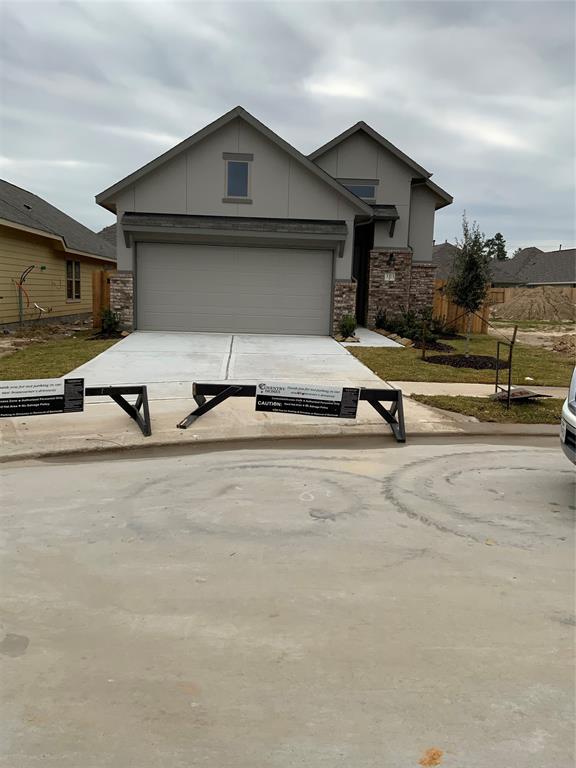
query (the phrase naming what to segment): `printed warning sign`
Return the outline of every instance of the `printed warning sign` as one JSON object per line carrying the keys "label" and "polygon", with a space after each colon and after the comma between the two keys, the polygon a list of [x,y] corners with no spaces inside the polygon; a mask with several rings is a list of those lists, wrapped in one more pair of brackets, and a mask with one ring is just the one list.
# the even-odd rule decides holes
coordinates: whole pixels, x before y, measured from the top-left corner
{"label": "printed warning sign", "polygon": [[356,419],[357,409],[359,397],[359,389],[351,387],[337,387],[317,385],[309,385],[274,383],[257,383],[256,388],[256,411],[299,414],[304,415]]}
{"label": "printed warning sign", "polygon": [[0,381],[0,417],[30,416],[83,411],[84,405],[84,378],[75,379],[52,379]]}

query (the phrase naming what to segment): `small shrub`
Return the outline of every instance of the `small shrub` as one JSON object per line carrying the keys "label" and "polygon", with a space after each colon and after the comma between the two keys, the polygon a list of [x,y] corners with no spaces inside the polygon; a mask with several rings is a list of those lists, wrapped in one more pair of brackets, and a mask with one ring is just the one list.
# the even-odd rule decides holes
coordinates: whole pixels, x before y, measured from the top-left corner
{"label": "small shrub", "polygon": [[410,309],[404,310],[399,314],[389,318],[386,314],[384,310],[379,310],[375,323],[377,328],[382,328],[403,338],[407,338],[416,341],[422,341],[424,335],[427,342],[436,341],[439,335],[437,321],[433,320],[431,307],[418,312]]}
{"label": "small shrub", "polygon": [[346,314],[341,317],[339,323],[339,330],[341,335],[345,338],[352,336],[356,330],[357,324],[355,316],[350,314]]}
{"label": "small shrub", "polygon": [[382,308],[378,308],[375,318],[375,327],[378,329],[388,329],[387,323],[386,312]]}
{"label": "small shrub", "polygon": [[109,309],[104,309],[101,313],[101,334],[113,336],[119,334],[120,330],[120,319],[118,314]]}

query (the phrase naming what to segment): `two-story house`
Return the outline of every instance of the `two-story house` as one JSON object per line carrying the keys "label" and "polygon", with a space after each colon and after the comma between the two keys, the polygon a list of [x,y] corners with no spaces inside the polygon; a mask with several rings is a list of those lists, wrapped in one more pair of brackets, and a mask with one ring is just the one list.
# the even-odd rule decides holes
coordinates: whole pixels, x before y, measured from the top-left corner
{"label": "two-story house", "polygon": [[362,122],[306,157],[239,106],[97,196],[98,203],[116,214],[118,272],[111,283],[111,302],[127,329],[295,334],[333,334],[343,313],[355,314],[360,324],[372,325],[379,308],[392,314],[406,308],[421,308],[432,304],[434,270],[432,251],[435,210],[452,203],[452,197],[429,180],[431,174]]}

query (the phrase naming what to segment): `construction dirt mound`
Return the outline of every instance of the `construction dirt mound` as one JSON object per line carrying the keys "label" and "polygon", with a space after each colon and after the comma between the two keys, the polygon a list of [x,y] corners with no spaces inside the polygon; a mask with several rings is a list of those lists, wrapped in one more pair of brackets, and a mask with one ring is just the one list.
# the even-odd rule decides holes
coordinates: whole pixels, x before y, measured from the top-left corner
{"label": "construction dirt mound", "polygon": [[561,336],[560,336],[554,340],[552,347],[554,351],[571,356],[572,358],[576,358],[576,334],[566,334]]}
{"label": "construction dirt mound", "polygon": [[508,301],[494,306],[494,316],[499,319],[514,320],[518,321],[529,320],[563,321],[576,319],[576,307],[569,294],[561,289],[553,287],[541,286],[543,287],[527,288]]}

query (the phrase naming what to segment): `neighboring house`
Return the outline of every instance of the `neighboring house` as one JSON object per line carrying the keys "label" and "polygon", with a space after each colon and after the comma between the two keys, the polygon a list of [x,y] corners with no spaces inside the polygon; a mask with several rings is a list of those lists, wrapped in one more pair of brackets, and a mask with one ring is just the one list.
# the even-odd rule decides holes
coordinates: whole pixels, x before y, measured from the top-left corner
{"label": "neighboring house", "polygon": [[356,314],[360,322],[372,324],[379,307],[391,312],[432,304],[434,267],[431,262],[435,210],[451,203],[452,198],[429,180],[430,174],[362,122],[306,157],[239,106],[97,196],[96,202],[117,215],[116,235],[119,273],[111,279],[111,303],[128,329],[305,334],[328,334],[335,331],[343,313]]}
{"label": "neighboring house", "polygon": [[[492,285],[496,287],[506,287],[521,286],[532,287],[540,285],[553,286],[576,286],[576,249],[568,249],[549,252],[544,252],[534,246],[520,250],[513,258],[502,261],[493,260],[490,266],[492,275]],[[435,277],[439,280],[448,280],[452,273],[452,267],[455,255],[459,252],[459,247],[450,243],[447,242],[434,246],[432,259],[436,269]]]}
{"label": "neighboring house", "polygon": [[523,286],[532,287],[544,285],[549,286],[576,286],[576,249],[566,249],[548,252],[544,252],[537,248],[531,247],[522,250],[512,259],[494,264],[493,277],[493,286]]}
{"label": "neighboring house", "polygon": [[24,320],[63,318],[75,319],[88,316],[92,310],[92,272],[98,269],[115,268],[115,249],[95,233],[39,197],[6,181],[0,180],[0,325],[10,325],[20,321],[19,291],[18,286],[23,274],[31,267],[21,292],[21,309]]}
{"label": "neighboring house", "polygon": [[116,247],[116,225],[115,223],[104,228],[97,233],[100,237],[104,238],[113,248],[115,253]]}

